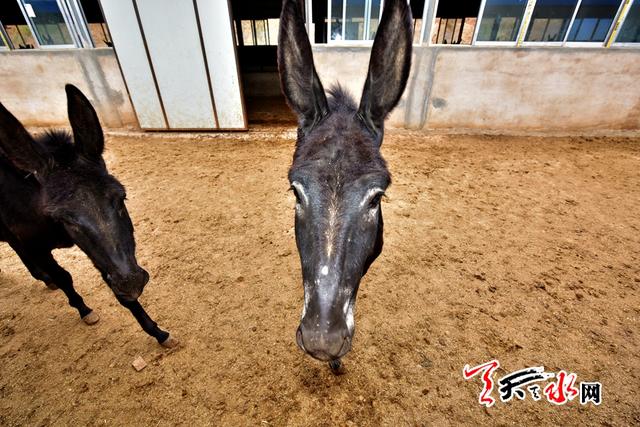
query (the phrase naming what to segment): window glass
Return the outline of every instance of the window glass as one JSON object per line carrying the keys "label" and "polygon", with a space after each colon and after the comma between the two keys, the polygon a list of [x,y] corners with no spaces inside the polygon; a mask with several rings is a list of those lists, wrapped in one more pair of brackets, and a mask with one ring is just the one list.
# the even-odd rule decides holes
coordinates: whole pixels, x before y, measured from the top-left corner
{"label": "window glass", "polygon": [[569,24],[572,18],[578,0],[537,0],[534,9],[526,36],[526,41],[541,42],[563,42]]}
{"label": "window glass", "polygon": [[342,40],[342,28],[343,6],[343,0],[331,0],[331,36],[331,40]]}
{"label": "window glass", "polygon": [[22,1],[28,17],[34,28],[38,42],[42,45],[73,45],[74,43],[70,34],[63,16],[57,4],[56,0],[35,0],[27,2]]}
{"label": "window glass", "polygon": [[251,20],[241,20],[241,29],[243,41],[245,46],[250,46],[255,45],[255,40],[253,30],[253,24]]}
{"label": "window glass", "polygon": [[365,22],[365,0],[348,0],[346,4],[345,29],[345,40],[364,40]]}
{"label": "window glass", "polygon": [[253,22],[255,26],[256,45],[268,45],[268,35],[266,25],[266,20],[254,20]]}
{"label": "window glass", "polygon": [[635,0],[629,9],[626,17],[617,37],[616,41],[623,43],[636,43],[640,42],[640,0]]}
{"label": "window glass", "polygon": [[279,27],[279,18],[272,18],[267,20],[268,30],[269,44],[272,45],[277,45],[278,41]]}
{"label": "window glass", "polygon": [[19,49],[33,49],[35,46],[35,41],[31,32],[27,24],[22,25],[5,25],[5,30],[12,43],[14,48]]}
{"label": "window glass", "polygon": [[80,0],[80,2],[87,24],[90,35],[96,47],[112,47],[112,42],[108,31],[106,27],[105,21],[98,3],[98,0]]}
{"label": "window glass", "polygon": [[452,44],[471,45],[477,21],[481,0],[471,0],[462,2],[453,0],[439,0],[436,12],[436,16],[431,32],[431,43],[436,44]]}
{"label": "window glass", "polygon": [[369,30],[369,40],[374,40],[376,32],[379,24],[381,0],[372,0],[371,3],[370,19]]}
{"label": "window glass", "polygon": [[613,22],[618,9],[620,5],[620,0],[582,0],[574,21],[570,30],[567,41],[594,42],[602,42],[604,41]]}
{"label": "window glass", "polygon": [[523,16],[527,4],[527,0],[487,0],[485,4],[484,10],[477,37],[477,41],[516,41]]}

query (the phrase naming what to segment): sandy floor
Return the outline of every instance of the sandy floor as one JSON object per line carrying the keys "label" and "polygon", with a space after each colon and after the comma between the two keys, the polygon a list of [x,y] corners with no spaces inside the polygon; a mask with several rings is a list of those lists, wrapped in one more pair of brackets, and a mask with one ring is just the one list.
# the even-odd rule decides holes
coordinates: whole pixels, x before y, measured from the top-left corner
{"label": "sandy floor", "polygon": [[[616,139],[424,136],[402,132],[389,132],[383,148],[395,180],[383,205],[385,216],[385,250],[363,282],[358,301],[354,349],[345,360],[348,374],[336,377],[322,364],[303,355],[293,341],[302,303],[302,287],[293,230],[293,199],[285,179],[293,148],[293,132],[262,131],[184,138],[179,135],[109,136],[106,157],[112,172],[128,187],[129,209],[135,224],[140,262],[153,277],[142,298],[151,315],[183,342],[179,349],[167,351],[140,330],[134,319],[119,306],[86,257],[78,249],[56,251],[55,256],[73,275],[78,290],[103,319],[94,327],[84,326],[61,294],[32,279],[6,244],[0,244],[0,425],[89,425],[112,424],[149,425],[423,425],[495,424],[626,425],[640,424],[640,215],[640,146],[637,140]],[[604,386],[602,406],[581,406],[576,400],[559,408],[543,400],[511,401],[486,409],[477,404],[480,380],[464,381],[460,372],[465,364],[479,364],[496,357],[504,368],[497,374],[542,364],[550,371],[567,370],[577,373],[579,381],[600,381]],[[136,373],[130,363],[140,354],[150,365]]]}

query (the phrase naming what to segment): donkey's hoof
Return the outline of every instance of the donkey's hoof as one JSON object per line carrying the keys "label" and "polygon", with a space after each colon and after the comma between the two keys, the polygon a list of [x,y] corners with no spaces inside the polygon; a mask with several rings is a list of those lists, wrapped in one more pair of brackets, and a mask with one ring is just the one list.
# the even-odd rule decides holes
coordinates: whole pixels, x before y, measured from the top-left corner
{"label": "donkey's hoof", "polygon": [[51,282],[47,282],[46,285],[49,290],[55,290],[59,289],[57,285],[55,283]]}
{"label": "donkey's hoof", "polygon": [[83,322],[88,325],[93,325],[97,323],[100,319],[99,315],[94,311],[90,311],[86,316],[82,317]]}
{"label": "donkey's hoof", "polygon": [[329,366],[333,374],[337,375],[341,375],[345,373],[346,372],[344,366],[339,358],[338,360],[333,360],[328,363]]}
{"label": "donkey's hoof", "polygon": [[163,347],[170,348],[174,348],[178,346],[179,345],[179,341],[172,336],[170,334],[170,336],[161,343],[160,343]]}

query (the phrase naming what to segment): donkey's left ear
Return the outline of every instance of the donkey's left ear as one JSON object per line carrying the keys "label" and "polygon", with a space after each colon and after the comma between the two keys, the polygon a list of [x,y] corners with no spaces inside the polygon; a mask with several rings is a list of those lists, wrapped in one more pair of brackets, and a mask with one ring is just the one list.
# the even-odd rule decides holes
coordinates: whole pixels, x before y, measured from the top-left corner
{"label": "donkey's left ear", "polygon": [[79,89],[71,84],[67,84],[65,88],[68,104],[68,114],[74,137],[74,142],[79,153],[88,159],[97,161],[101,159],[102,154],[104,147],[104,138],[101,126],[97,115],[93,107],[89,101]]}
{"label": "donkey's left ear", "polygon": [[305,132],[313,127],[328,114],[328,104],[322,85],[315,69],[310,42],[304,24],[300,0],[284,0],[280,20],[278,50],[278,66],[282,89],[288,104],[298,117],[300,128]]}
{"label": "donkey's left ear", "polygon": [[385,118],[397,104],[406,86],[410,70],[413,33],[412,29],[413,23],[411,11],[406,0],[385,0],[383,12],[373,45],[368,72],[358,112],[365,124],[375,133],[381,136]]}

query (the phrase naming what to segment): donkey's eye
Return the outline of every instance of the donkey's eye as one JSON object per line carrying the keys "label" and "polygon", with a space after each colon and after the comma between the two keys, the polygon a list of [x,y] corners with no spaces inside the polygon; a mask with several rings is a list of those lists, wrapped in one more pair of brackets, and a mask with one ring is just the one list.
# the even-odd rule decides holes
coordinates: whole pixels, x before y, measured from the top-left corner
{"label": "donkey's eye", "polygon": [[293,193],[296,199],[296,203],[299,204],[301,203],[301,198],[299,193],[297,189],[293,186],[291,186],[290,189]]}
{"label": "donkey's eye", "polygon": [[376,209],[380,204],[381,200],[384,195],[384,193],[383,192],[379,192],[371,198],[369,205],[369,208],[372,209]]}

